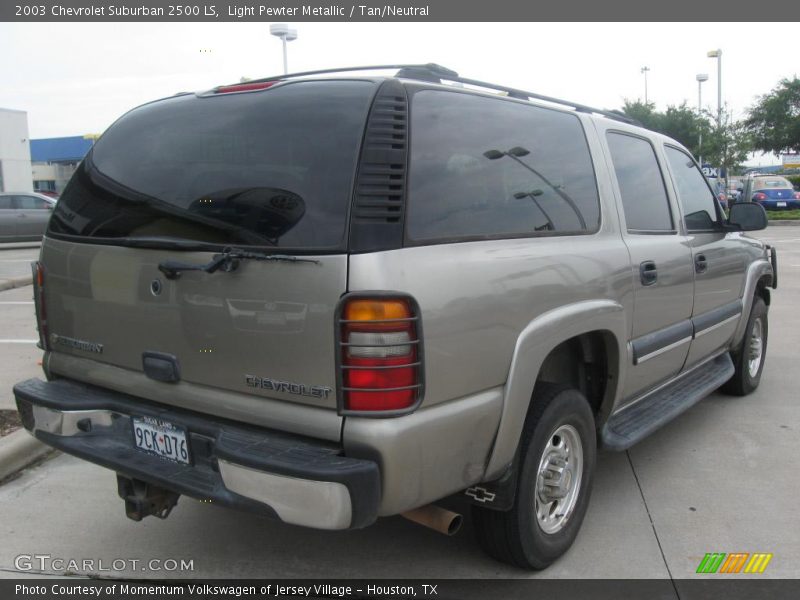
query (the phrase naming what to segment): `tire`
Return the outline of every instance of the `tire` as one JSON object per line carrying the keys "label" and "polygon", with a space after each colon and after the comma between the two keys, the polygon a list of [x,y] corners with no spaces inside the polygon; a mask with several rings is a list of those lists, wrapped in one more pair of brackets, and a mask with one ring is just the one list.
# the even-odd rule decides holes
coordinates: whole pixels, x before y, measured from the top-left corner
{"label": "tire", "polygon": [[[735,367],[735,372],[732,378],[721,387],[722,391],[730,395],[743,396],[749,394],[758,387],[765,363],[768,337],[768,310],[763,297],[757,296],[754,300],[741,346],[737,351],[730,353]],[[757,364],[753,363],[756,351],[758,355]],[[761,342],[756,342],[757,338]]]}
{"label": "tire", "polygon": [[[538,384],[534,390],[532,407],[526,419],[520,444],[518,484],[513,505],[509,511],[498,511],[476,506],[472,506],[472,517],[478,543],[486,553],[498,560],[527,569],[544,569],[569,549],[578,533],[589,503],[596,461],[596,443],[595,422],[588,400],[577,390],[565,385]],[[576,448],[569,455],[574,470],[565,487],[547,487],[537,481],[541,465],[559,468],[550,459],[557,461],[559,453],[566,447],[577,448],[578,444],[582,460],[578,461]],[[539,492],[553,494],[563,493],[567,488],[576,492],[552,503],[544,503]],[[537,505],[545,515],[541,521],[536,513]],[[548,511],[547,506],[556,510],[567,510],[563,513]],[[579,472],[581,478],[574,480]]]}

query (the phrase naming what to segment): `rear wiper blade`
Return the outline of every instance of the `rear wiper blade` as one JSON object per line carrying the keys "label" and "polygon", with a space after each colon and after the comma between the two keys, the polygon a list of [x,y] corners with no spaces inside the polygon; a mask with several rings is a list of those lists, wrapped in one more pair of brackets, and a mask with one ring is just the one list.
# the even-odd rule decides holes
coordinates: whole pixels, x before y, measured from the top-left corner
{"label": "rear wiper blade", "polygon": [[177,279],[183,271],[202,271],[208,273],[213,273],[219,270],[226,272],[232,272],[237,269],[241,260],[277,261],[294,263],[301,262],[319,264],[319,260],[290,255],[276,254],[270,254],[229,247],[224,249],[222,253],[216,254],[212,257],[211,261],[205,264],[198,264],[186,263],[169,259],[159,263],[158,268],[168,279]]}

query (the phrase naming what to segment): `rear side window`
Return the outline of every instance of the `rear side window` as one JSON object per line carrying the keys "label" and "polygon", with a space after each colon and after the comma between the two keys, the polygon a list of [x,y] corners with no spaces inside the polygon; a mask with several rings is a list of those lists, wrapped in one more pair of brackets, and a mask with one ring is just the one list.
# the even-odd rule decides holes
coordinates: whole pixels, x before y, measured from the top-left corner
{"label": "rear side window", "polygon": [[408,211],[406,233],[409,240],[419,242],[595,232],[599,225],[599,203],[594,171],[582,126],[574,115],[539,107],[456,92],[425,90],[414,94],[411,107],[411,142]]}
{"label": "rear side window", "polygon": [[642,138],[615,132],[608,132],[607,139],[613,165],[619,187],[628,231],[639,233],[673,231],[674,229],[664,182],[654,149],[650,142]]}
{"label": "rear side window", "polygon": [[342,248],[352,193],[352,182],[368,109],[376,85],[366,81],[320,81],[291,83],[258,92],[222,94],[208,97],[182,96],[145,105],[126,114],[101,137],[60,198],[49,227],[52,233],[101,238],[166,238],[207,243],[324,250]]}
{"label": "rear side window", "polygon": [[684,217],[684,221],[688,230],[702,230],[713,229],[718,221],[716,210],[716,202],[713,194],[709,188],[705,178],[695,164],[691,157],[682,151],[667,145],[665,150],[674,178]]}
{"label": "rear side window", "polygon": [[12,197],[10,196],[0,196],[0,209],[11,209],[12,207]]}

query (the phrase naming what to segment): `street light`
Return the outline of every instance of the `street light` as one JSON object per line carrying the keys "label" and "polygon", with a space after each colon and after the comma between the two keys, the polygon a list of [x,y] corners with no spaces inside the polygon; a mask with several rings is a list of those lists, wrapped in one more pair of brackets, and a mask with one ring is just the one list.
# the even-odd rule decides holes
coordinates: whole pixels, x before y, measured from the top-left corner
{"label": "street light", "polygon": [[[708,80],[709,78],[708,74],[697,74],[696,79],[698,83],[698,116],[702,116],[702,83]],[[702,128],[699,131],[699,141],[698,146],[699,158],[699,162],[702,168]]]}
{"label": "street light", "polygon": [[287,46],[287,42],[297,39],[297,30],[289,28],[288,24],[279,24],[270,24],[270,33],[275,36],[280,38],[282,40],[283,54],[283,62],[284,74],[288,74]]}
{"label": "street light", "polygon": [[648,103],[648,91],[647,78],[647,74],[650,70],[650,68],[646,66],[645,66],[640,69],[640,73],[644,74],[645,92],[644,97],[645,105],[649,104]]}
{"label": "street light", "polygon": [[721,104],[722,100],[721,71],[721,66],[722,50],[720,49],[708,51],[707,56],[710,58],[717,58],[718,76],[718,99],[717,122],[718,129],[721,125]]}

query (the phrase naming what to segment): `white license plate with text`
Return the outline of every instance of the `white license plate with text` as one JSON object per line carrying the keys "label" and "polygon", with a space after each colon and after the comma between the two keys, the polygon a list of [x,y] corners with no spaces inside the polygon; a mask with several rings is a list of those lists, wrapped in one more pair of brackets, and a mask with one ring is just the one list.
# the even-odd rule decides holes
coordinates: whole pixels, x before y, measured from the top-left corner
{"label": "white license plate with text", "polygon": [[190,460],[187,439],[185,430],[176,426],[171,423],[150,417],[134,417],[132,420],[133,424],[134,444],[137,449],[169,459],[177,462],[189,464]]}

